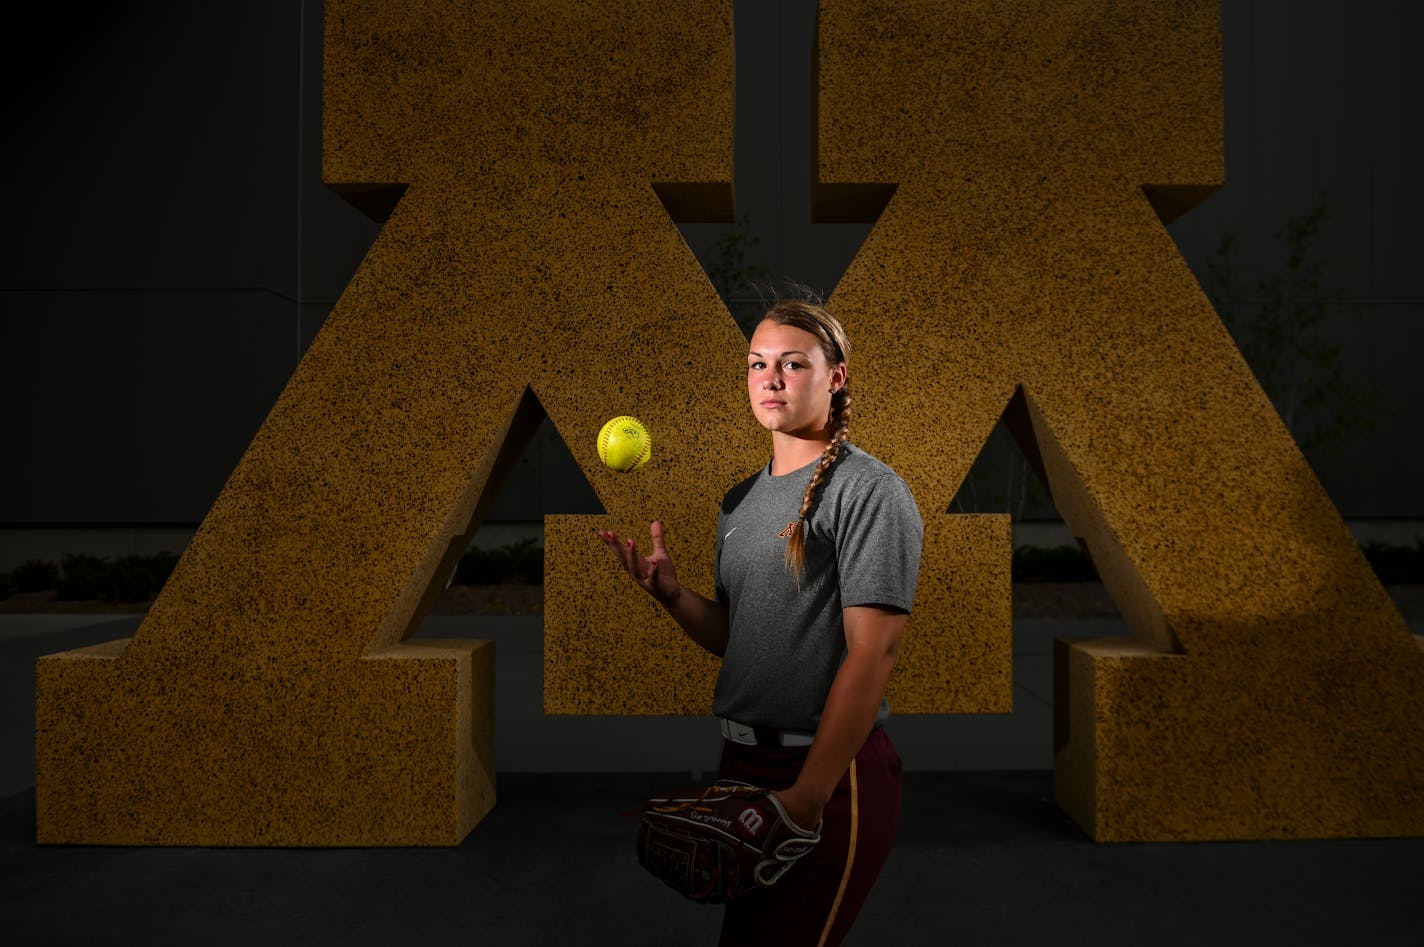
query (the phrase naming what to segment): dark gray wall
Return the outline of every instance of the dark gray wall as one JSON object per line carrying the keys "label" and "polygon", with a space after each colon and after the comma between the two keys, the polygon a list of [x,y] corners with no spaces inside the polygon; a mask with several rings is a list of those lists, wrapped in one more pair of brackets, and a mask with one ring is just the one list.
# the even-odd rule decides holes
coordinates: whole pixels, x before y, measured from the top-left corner
{"label": "dark gray wall", "polygon": [[[198,4],[174,1],[65,8],[10,32],[6,75],[20,98],[3,158],[11,212],[0,268],[0,386],[9,414],[6,461],[0,468],[0,526],[195,523],[202,518],[368,246],[377,228],[320,184],[320,0]],[[1360,318],[1333,323],[1349,377],[1377,382],[1384,391],[1376,430],[1354,432],[1340,461],[1319,465],[1329,490],[1346,517],[1424,518],[1424,496],[1416,488],[1424,442],[1424,379],[1414,367],[1424,336],[1424,283],[1419,267],[1421,76],[1412,45],[1421,34],[1421,6],[1411,0],[1234,0],[1224,4],[1228,185],[1172,228],[1189,261],[1199,268],[1224,228],[1239,233],[1252,268],[1277,266],[1271,233],[1325,193],[1336,212],[1321,243]],[[812,1],[738,2],[738,203],[760,236],[759,259],[774,271],[830,291],[869,228],[809,223]],[[542,513],[592,509],[595,501],[560,443],[546,431],[494,510],[494,519],[537,519]],[[683,227],[699,252],[721,232],[713,225]]]}
{"label": "dark gray wall", "polygon": [[1224,31],[1227,185],[1172,228],[1173,234],[1197,272],[1224,229],[1238,233],[1255,274],[1280,270],[1281,245],[1271,237],[1287,218],[1308,209],[1320,195],[1328,199],[1334,215],[1321,235],[1320,254],[1329,261],[1329,279],[1344,290],[1351,315],[1332,318],[1328,335],[1340,343],[1348,381],[1377,384],[1383,399],[1373,411],[1376,429],[1356,432],[1333,458],[1311,457],[1337,505],[1350,517],[1424,517],[1424,492],[1417,487],[1424,470],[1424,377],[1417,368],[1424,344],[1424,271],[1417,263],[1424,248],[1418,225],[1424,206],[1418,171],[1424,142],[1424,80],[1417,49],[1424,32],[1424,6],[1412,0],[1229,0],[1223,3]]}
{"label": "dark gray wall", "polygon": [[201,518],[284,384],[321,316],[320,307],[309,305],[302,244],[320,230],[337,254],[358,260],[362,237],[349,237],[338,200],[319,198],[314,136],[304,131],[315,103],[304,93],[305,56],[320,47],[304,39],[318,7],[279,2],[213,5],[172,2],[80,9],[106,21],[78,51],[69,46],[70,20],[41,20],[28,67],[37,76],[4,159],[6,180],[14,184],[10,244],[0,261],[0,289],[5,321],[0,376],[11,415],[9,458],[0,479],[0,522],[193,522]]}

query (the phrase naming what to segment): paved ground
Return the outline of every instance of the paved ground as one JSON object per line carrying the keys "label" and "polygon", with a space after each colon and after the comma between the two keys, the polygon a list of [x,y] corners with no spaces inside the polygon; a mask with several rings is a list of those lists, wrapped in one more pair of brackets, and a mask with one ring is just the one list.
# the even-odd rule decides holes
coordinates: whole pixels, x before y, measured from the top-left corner
{"label": "paved ground", "polygon": [[[499,641],[500,804],[457,849],[238,850],[62,847],[34,845],[33,740],[33,659],[42,654],[132,633],[137,617],[53,615],[0,618],[0,706],[3,710],[0,805],[0,928],[7,944],[278,944],[709,945],[715,943],[719,911],[682,901],[639,870],[631,856],[632,820],[622,814],[652,789],[683,781],[715,753],[706,718],[636,721],[543,717],[538,712],[538,621],[482,618],[477,631]],[[910,769],[900,839],[849,945],[1003,945],[1424,945],[1418,882],[1424,839],[1096,846],[1051,803],[1051,776],[1045,764],[1052,682],[1043,658],[1052,637],[1113,632],[1113,625],[1019,622],[1015,637],[1016,714],[994,718],[897,718],[891,727]],[[594,743],[611,741],[627,773],[539,771],[565,760],[576,770]],[[423,626],[422,636],[469,636],[471,620],[436,617]],[[527,743],[514,766],[506,741]]]}

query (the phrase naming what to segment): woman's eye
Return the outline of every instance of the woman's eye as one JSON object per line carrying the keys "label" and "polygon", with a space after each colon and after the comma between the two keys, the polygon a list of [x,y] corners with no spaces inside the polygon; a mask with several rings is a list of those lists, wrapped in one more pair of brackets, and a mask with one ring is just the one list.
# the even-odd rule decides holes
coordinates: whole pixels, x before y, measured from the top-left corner
{"label": "woman's eye", "polygon": [[755,361],[754,362],[749,363],[748,369],[752,371],[759,371],[765,367],[765,362]]}
{"label": "woman's eye", "polygon": [[790,370],[796,370],[802,368],[801,363],[793,361],[784,363],[783,368]]}

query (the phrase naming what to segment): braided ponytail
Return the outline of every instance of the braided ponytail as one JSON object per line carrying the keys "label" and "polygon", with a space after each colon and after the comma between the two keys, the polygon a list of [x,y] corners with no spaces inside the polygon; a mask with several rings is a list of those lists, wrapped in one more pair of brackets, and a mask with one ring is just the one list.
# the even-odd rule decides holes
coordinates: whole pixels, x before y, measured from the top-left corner
{"label": "braided ponytail", "polygon": [[[832,465],[840,455],[847,438],[851,412],[851,400],[848,374],[846,382],[832,394],[829,420],[830,438],[803,496],[796,523],[792,526],[785,551],[785,562],[795,575],[798,586],[804,574],[806,519],[815,504],[818,493]],[[820,306],[800,300],[787,300],[776,304],[766,314],[763,320],[799,328],[816,336],[828,363],[832,366],[849,361],[849,343],[844,329],[832,315]]]}
{"label": "braided ponytail", "polygon": [[847,438],[851,411],[851,398],[847,387],[843,386],[832,395],[831,420],[832,436],[804,493],[797,520],[788,539],[784,556],[786,564],[793,572],[799,584],[804,572],[806,517],[814,505],[816,497],[828,471],[839,455]]}

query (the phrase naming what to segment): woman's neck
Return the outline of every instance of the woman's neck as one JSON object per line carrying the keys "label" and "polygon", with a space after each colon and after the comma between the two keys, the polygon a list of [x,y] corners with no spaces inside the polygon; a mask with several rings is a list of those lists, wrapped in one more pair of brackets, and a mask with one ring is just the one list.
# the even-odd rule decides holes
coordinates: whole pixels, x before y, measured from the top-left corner
{"label": "woman's neck", "polygon": [[772,476],[781,476],[805,466],[820,457],[830,440],[828,431],[818,436],[797,435],[783,432],[772,432],[773,452],[771,470]]}

